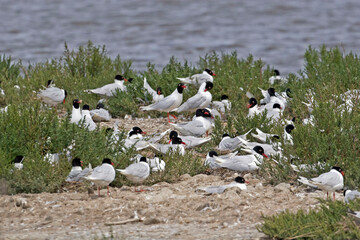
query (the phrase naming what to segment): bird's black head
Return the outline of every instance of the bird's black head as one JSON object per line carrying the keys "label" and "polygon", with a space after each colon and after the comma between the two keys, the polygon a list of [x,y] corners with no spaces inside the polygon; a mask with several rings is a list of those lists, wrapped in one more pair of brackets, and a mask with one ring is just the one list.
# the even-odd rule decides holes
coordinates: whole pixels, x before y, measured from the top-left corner
{"label": "bird's black head", "polygon": [[245,179],[243,177],[239,176],[238,175],[235,179],[235,182],[240,183],[245,183]]}
{"label": "bird's black head", "polygon": [[171,131],[169,137],[171,139],[176,138],[174,137],[178,137],[178,133],[175,131]]}
{"label": "bird's black head", "polygon": [[157,90],[157,95],[161,95],[162,94],[162,90],[161,87],[158,87]]}
{"label": "bird's black head", "polygon": [[229,99],[230,98],[226,95],[222,95],[221,98],[221,100]]}
{"label": "bird's black head", "polygon": [[140,162],[147,162],[147,161],[146,157],[141,157],[139,161]]}
{"label": "bird's black head", "polygon": [[275,96],[275,89],[274,88],[270,88],[267,90],[270,96]]}
{"label": "bird's black head", "polygon": [[211,90],[213,87],[213,83],[209,81],[207,81],[205,87],[205,91],[204,89],[205,92]]}
{"label": "bird's black head", "polygon": [[264,149],[260,146],[255,146],[253,149],[255,152],[261,155],[266,158],[268,158],[268,156],[264,153]]}
{"label": "bird's black head", "polygon": [[208,74],[212,76],[216,76],[216,74],[214,74],[212,70],[208,69],[205,69],[205,70]]}
{"label": "bird's black head", "polygon": [[77,157],[72,160],[72,165],[73,167],[80,166],[81,166],[81,162],[80,158]]}
{"label": "bird's black head", "polygon": [[215,151],[210,151],[209,154],[210,157],[218,156],[217,152]]}
{"label": "bird's black head", "polygon": [[339,172],[344,176],[344,172],[343,171],[340,167],[334,166],[331,168],[334,169],[338,171]]}
{"label": "bird's black head", "polygon": [[132,78],[130,78],[126,80],[130,83],[133,83],[131,82],[135,79]]}
{"label": "bird's black head", "polygon": [[222,135],[222,138],[226,137],[230,137],[229,134],[226,133]]}
{"label": "bird's black head", "polygon": [[211,113],[208,109],[204,108],[206,109],[202,109],[202,117],[209,118],[213,117],[212,116]]}
{"label": "bird's black head", "polygon": [[285,131],[289,134],[293,131],[291,130],[294,130],[294,125],[290,124],[285,127]]}
{"label": "bird's black head", "polygon": [[24,158],[24,157],[25,156],[19,155],[15,157],[13,161],[15,162],[13,163],[21,163]]}
{"label": "bird's black head", "polygon": [[249,109],[250,108],[251,108],[257,105],[257,100],[254,98],[250,98],[249,100],[249,104],[247,105]]}
{"label": "bird's black head", "polygon": [[119,80],[120,81],[126,79],[121,75],[116,75],[115,78],[115,80]]}
{"label": "bird's black head", "polygon": [[77,109],[79,108],[79,104],[82,102],[78,99],[74,99],[73,102],[73,106],[76,110]]}
{"label": "bird's black head", "polygon": [[102,103],[98,103],[96,107],[96,109],[99,109],[104,108],[104,104]]}
{"label": "bird's black head", "polygon": [[84,104],[82,110],[90,110],[90,109],[89,105],[85,104],[85,106]]}
{"label": "bird's black head", "polygon": [[127,137],[131,137],[133,135],[137,135],[136,131],[133,131],[133,130],[129,132],[129,136]]}
{"label": "bird's black head", "polygon": [[113,129],[109,127],[107,129],[106,127],[105,134],[108,135],[110,133],[112,133]]}
{"label": "bird's black head", "polygon": [[182,94],[184,89],[186,88],[186,85],[184,83],[180,83],[177,85],[177,89],[178,93]]}
{"label": "bird's black head", "polygon": [[67,96],[68,95],[66,90],[64,90],[65,97],[64,98],[64,102],[65,100],[65,99]]}
{"label": "bird's black head", "polygon": [[280,105],[281,104],[276,103],[274,104],[273,105],[273,109],[278,108],[278,109],[282,109]]}
{"label": "bird's black head", "polygon": [[278,140],[281,138],[277,135],[273,135],[271,138],[272,141]]}
{"label": "bird's black head", "polygon": [[136,132],[136,134],[140,133],[140,134],[144,133],[141,128],[140,128],[136,126],[132,128],[132,131]]}
{"label": "bird's black head", "polygon": [[182,144],[183,143],[182,139],[178,137],[174,137],[172,140],[172,144]]}
{"label": "bird's black head", "polygon": [[274,68],[274,72],[275,76],[280,76],[280,74],[279,70],[275,69]]}
{"label": "bird's black head", "polygon": [[202,113],[202,109],[197,109],[195,115],[197,116],[195,117],[199,117],[202,116],[203,112]]}
{"label": "bird's black head", "polygon": [[102,162],[103,164],[106,163],[112,165],[114,164],[112,162],[111,159],[107,158],[104,158]]}

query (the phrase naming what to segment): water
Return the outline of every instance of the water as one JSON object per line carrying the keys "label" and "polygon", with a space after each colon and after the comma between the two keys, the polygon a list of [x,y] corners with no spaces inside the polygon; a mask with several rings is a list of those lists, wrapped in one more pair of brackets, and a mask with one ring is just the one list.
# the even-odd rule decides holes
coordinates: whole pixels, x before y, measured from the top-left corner
{"label": "water", "polygon": [[166,64],[172,55],[179,60],[187,59],[194,63],[206,53],[212,51],[230,52],[236,50],[239,56],[245,58],[251,53],[257,58],[261,58],[269,65],[279,69],[282,74],[299,71],[303,65],[303,55],[309,44],[315,47],[325,44],[330,47],[339,45],[347,52],[352,51],[357,53],[360,45],[360,20],[358,16],[360,11],[360,2],[356,0],[305,0],[301,1],[263,0],[242,1],[234,0],[211,0],[205,1],[181,0],[120,0],[87,1],[83,0],[40,0],[24,1],[0,0],[0,52],[17,59],[21,58],[25,62],[39,62],[62,55],[65,40],[72,49],[91,40],[97,45],[106,45],[109,54],[112,58],[119,54],[124,59],[132,59],[136,70],[144,70],[148,61],[160,68]]}

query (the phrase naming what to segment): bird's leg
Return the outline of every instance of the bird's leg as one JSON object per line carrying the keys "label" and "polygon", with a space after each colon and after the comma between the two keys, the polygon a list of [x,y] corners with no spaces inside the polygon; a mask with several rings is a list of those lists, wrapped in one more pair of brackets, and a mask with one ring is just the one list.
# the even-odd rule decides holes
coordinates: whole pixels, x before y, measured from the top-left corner
{"label": "bird's leg", "polygon": [[327,196],[326,200],[328,200],[328,196],[329,198],[328,193],[327,191]]}
{"label": "bird's leg", "polygon": [[206,137],[208,137],[208,131],[206,131]]}
{"label": "bird's leg", "polygon": [[176,117],[168,112],[167,115],[168,119],[168,123],[172,123],[174,122],[171,122],[170,117],[170,115],[176,118]]}
{"label": "bird's leg", "polygon": [[333,197],[335,202],[335,192],[333,192]]}
{"label": "bird's leg", "polygon": [[96,187],[98,188],[98,195],[100,198],[100,186]]}
{"label": "bird's leg", "polygon": [[109,186],[107,186],[107,192],[109,198]]}
{"label": "bird's leg", "polygon": [[171,114],[170,115],[175,119],[177,119],[177,117],[175,115]]}

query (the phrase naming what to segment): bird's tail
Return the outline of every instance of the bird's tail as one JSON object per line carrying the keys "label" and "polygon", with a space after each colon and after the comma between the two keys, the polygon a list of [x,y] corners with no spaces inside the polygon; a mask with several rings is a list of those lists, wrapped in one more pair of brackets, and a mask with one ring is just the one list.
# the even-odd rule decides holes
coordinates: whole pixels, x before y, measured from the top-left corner
{"label": "bird's tail", "polygon": [[314,188],[317,188],[317,186],[313,184],[311,184],[307,178],[300,176],[298,180],[297,178],[298,181],[304,184]]}
{"label": "bird's tail", "polygon": [[184,83],[186,83],[190,84],[191,83],[191,79],[189,78],[176,78],[179,80]]}

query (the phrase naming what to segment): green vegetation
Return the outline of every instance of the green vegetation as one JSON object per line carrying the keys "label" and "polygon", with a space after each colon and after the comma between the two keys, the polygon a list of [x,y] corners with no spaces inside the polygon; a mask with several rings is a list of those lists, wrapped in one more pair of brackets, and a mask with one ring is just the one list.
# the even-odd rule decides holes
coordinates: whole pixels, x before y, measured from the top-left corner
{"label": "green vegetation", "polygon": [[334,202],[329,201],[322,203],[319,209],[306,211],[300,210],[294,214],[287,211],[274,216],[264,217],[264,223],[260,226],[258,226],[258,230],[263,232],[272,238],[281,239],[360,239],[360,231],[353,218],[347,215],[348,210],[349,208],[356,211],[360,210],[360,201],[351,202],[349,206],[339,201]]}

